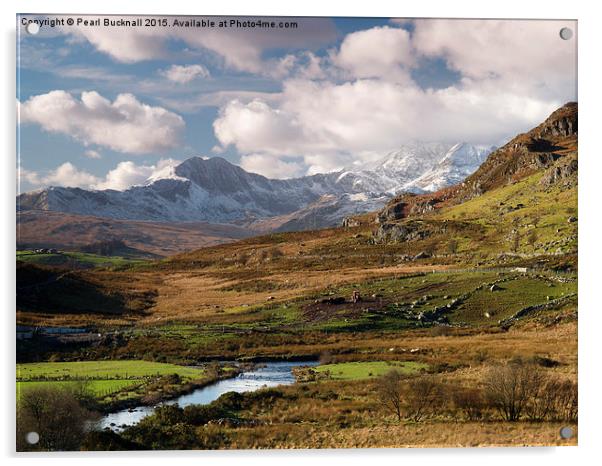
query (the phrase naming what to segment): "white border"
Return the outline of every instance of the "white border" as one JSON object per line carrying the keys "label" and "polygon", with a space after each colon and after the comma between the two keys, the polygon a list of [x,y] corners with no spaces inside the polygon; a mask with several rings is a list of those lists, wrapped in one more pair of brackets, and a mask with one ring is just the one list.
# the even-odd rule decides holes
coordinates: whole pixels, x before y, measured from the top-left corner
{"label": "white border", "polygon": [[[600,178],[602,174],[602,104],[600,98],[601,73],[600,60],[600,17],[593,1],[562,1],[528,2],[524,0],[499,0],[495,3],[470,0],[426,0],[407,2],[388,2],[380,0],[335,2],[304,0],[296,3],[272,0],[197,2],[174,0],[136,2],[124,0],[30,0],[8,1],[1,2],[3,71],[1,75],[5,108],[0,113],[4,153],[1,158],[3,171],[1,216],[3,220],[1,257],[3,266],[1,279],[4,323],[4,337],[2,397],[5,403],[0,434],[4,453],[10,463],[17,461],[14,452],[14,327],[15,165],[15,16],[17,12],[152,14],[336,16],[408,17],[556,18],[579,19],[579,91],[580,131],[579,210],[580,224],[579,235],[580,267],[579,300],[581,311],[579,327],[580,418],[579,425],[579,448],[536,448],[474,449],[278,451],[102,453],[85,454],[86,465],[142,460],[149,465],[161,464],[173,456],[180,465],[203,462],[239,465],[305,464],[309,461],[316,464],[343,462],[349,465],[363,464],[373,459],[382,464],[397,464],[408,462],[420,464],[502,465],[546,462],[551,465],[599,463],[595,454],[602,442],[596,437],[600,429],[600,365],[598,360],[602,310],[598,292],[601,243],[599,214],[602,201]],[[33,464],[42,461],[52,464],[81,463],[83,454],[65,454],[25,455],[22,461]]]}

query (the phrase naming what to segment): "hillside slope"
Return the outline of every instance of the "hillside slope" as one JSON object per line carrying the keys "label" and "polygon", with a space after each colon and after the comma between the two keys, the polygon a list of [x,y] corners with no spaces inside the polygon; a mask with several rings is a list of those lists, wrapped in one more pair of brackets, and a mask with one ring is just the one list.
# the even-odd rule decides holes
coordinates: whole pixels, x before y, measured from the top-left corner
{"label": "hillside slope", "polygon": [[403,195],[390,202],[377,216],[378,228],[374,235],[377,242],[391,242],[412,243],[432,254],[471,253],[485,258],[489,255],[535,256],[540,255],[574,255],[577,251],[577,186],[578,178],[577,143],[577,104],[570,103],[557,110],[543,123],[527,133],[517,136],[502,148],[493,152],[478,170],[461,183],[435,193],[423,195]]}
{"label": "hillside slope", "polygon": [[[419,215],[446,206],[455,205],[476,197],[496,188],[509,185],[552,166],[562,159],[577,157],[577,120],[578,108],[577,103],[567,103],[549,116],[543,123],[526,133],[518,135],[503,146],[490,154],[482,165],[462,182],[444,189],[432,193],[419,195],[403,194],[392,200],[378,216],[381,222]],[[576,173],[576,162],[571,165]],[[572,172],[565,175],[571,176]]]}
{"label": "hillside slope", "polygon": [[53,248],[72,251],[84,249],[100,242],[115,240],[124,242],[128,247],[140,251],[139,257],[152,256],[166,256],[197,248],[233,241],[254,235],[254,231],[233,225],[211,224],[200,222],[159,222],[120,220],[94,216],[70,214],[43,210],[17,211],[17,247],[22,249]]}

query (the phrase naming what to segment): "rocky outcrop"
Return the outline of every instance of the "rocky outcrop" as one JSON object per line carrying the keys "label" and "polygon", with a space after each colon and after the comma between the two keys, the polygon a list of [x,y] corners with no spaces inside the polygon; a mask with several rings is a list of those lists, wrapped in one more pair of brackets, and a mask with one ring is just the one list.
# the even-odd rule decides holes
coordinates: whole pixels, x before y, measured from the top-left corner
{"label": "rocky outcrop", "polygon": [[352,228],[360,226],[361,224],[359,220],[353,217],[345,217],[342,222],[342,226],[345,228]]}
{"label": "rocky outcrop", "polygon": [[391,200],[376,217],[375,222],[383,224],[387,222],[401,219],[405,217],[406,215],[405,211],[408,204],[407,200],[417,196],[411,193],[406,193]]}
{"label": "rocky outcrop", "polygon": [[574,135],[578,133],[577,103],[570,103],[552,114],[541,126],[539,132],[539,136],[543,138],[550,137],[564,137]]}
{"label": "rocky outcrop", "polygon": [[576,157],[568,157],[546,170],[540,182],[543,187],[547,188],[552,186],[559,185],[564,188],[570,188],[576,186],[577,184],[578,162]]}
{"label": "rocky outcrop", "polygon": [[434,211],[438,202],[437,199],[428,197],[424,198],[418,195],[410,193],[406,193],[391,200],[384,209],[380,212],[376,218],[376,223],[384,223],[399,220],[406,217],[423,215],[429,212]]}
{"label": "rocky outcrop", "polygon": [[421,222],[415,222],[393,223],[388,222],[380,225],[374,236],[375,241],[380,243],[387,242],[404,242],[424,239],[430,236],[434,232]]}

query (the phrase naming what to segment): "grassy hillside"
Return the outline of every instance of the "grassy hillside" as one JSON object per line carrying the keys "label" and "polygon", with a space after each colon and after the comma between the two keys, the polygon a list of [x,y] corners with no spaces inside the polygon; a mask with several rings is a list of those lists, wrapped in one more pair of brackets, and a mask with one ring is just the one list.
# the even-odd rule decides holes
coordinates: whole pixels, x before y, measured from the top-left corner
{"label": "grassy hillside", "polygon": [[132,265],[143,264],[147,262],[146,260],[129,258],[118,256],[106,256],[88,253],[63,251],[56,253],[40,253],[30,250],[22,250],[16,252],[16,259],[26,263],[73,268],[116,267]]}
{"label": "grassy hillside", "polygon": [[160,256],[168,256],[185,251],[232,241],[251,236],[254,232],[244,228],[231,225],[210,224],[202,222],[157,222],[131,221],[39,210],[17,212],[17,243],[19,247],[28,249],[45,248],[56,248],[61,250],[76,251],[102,241],[117,239],[124,242],[138,257],[149,258]]}

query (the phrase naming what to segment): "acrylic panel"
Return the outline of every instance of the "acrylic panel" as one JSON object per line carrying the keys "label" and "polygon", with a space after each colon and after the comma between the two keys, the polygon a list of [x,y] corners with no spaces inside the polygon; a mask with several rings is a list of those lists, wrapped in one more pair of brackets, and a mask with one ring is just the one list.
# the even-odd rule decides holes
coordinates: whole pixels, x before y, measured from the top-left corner
{"label": "acrylic panel", "polygon": [[17,50],[16,439],[18,451],[177,450],[306,448],[370,448],[576,445],[577,441],[577,21],[313,17],[211,17],[17,14]]}

